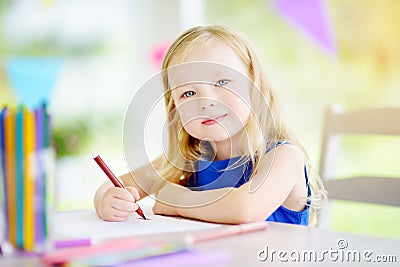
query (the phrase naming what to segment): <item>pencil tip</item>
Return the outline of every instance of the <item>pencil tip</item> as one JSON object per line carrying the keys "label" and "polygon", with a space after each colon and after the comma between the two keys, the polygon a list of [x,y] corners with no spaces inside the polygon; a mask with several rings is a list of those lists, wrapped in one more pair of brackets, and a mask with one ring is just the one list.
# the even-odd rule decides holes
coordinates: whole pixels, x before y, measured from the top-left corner
{"label": "pencil tip", "polygon": [[98,157],[99,154],[97,153],[92,153],[92,157],[94,158]]}

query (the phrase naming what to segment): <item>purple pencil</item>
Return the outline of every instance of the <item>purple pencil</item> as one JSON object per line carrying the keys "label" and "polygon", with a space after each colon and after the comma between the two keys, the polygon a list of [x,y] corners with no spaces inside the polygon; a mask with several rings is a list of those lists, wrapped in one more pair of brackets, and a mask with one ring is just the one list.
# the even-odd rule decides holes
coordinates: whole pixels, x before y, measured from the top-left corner
{"label": "purple pencil", "polygon": [[38,107],[40,108],[35,109],[35,123],[36,121],[35,134],[36,138],[35,142],[36,164],[35,168],[36,172],[35,175],[35,179],[34,210],[35,217],[34,226],[34,230],[35,242],[38,243],[42,242],[44,240],[43,221],[44,212],[43,207],[45,199],[43,188],[44,179],[43,170],[43,164],[40,154],[42,150],[43,146],[43,138],[42,107]]}

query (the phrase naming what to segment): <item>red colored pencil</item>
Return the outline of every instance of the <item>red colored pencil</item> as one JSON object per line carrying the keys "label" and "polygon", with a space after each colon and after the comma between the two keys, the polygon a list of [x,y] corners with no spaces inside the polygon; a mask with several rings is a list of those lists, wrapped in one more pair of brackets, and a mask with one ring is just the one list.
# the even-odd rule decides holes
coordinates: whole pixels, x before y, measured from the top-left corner
{"label": "red colored pencil", "polygon": [[[98,154],[93,154],[93,158],[95,161],[104,172],[113,184],[115,187],[124,188],[125,188],[123,184],[121,182],[113,173],[108,167],[106,164]],[[142,218],[146,220],[146,218],[141,208],[139,207],[136,211],[136,213],[140,215]]]}

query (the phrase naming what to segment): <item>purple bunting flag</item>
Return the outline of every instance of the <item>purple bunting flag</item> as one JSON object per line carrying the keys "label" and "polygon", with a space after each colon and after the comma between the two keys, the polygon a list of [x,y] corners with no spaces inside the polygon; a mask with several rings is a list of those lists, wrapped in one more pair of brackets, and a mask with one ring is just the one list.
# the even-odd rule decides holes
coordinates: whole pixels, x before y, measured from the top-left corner
{"label": "purple bunting flag", "polygon": [[273,0],[273,5],[277,12],[295,26],[308,35],[329,54],[336,54],[337,49],[333,35],[331,26],[328,19],[326,7],[323,0]]}

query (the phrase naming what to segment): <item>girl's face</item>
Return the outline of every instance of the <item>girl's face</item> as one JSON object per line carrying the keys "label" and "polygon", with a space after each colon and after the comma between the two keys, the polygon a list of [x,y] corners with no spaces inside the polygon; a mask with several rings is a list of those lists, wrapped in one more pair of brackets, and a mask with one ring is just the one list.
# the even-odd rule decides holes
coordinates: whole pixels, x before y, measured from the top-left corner
{"label": "girl's face", "polygon": [[215,142],[223,141],[234,136],[242,131],[244,127],[247,123],[251,113],[250,104],[250,87],[252,83],[248,77],[248,70],[246,66],[231,48],[220,40],[216,39],[206,46],[197,46],[186,56],[182,64],[171,67],[168,71],[168,76],[173,100],[181,119],[182,124],[187,132],[192,136],[201,140],[211,140]]}

